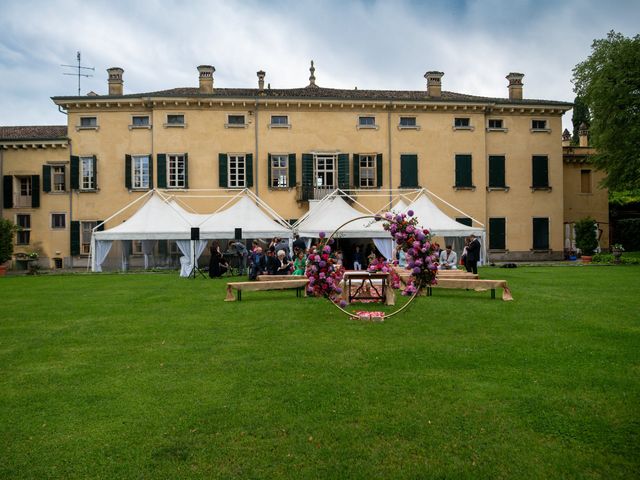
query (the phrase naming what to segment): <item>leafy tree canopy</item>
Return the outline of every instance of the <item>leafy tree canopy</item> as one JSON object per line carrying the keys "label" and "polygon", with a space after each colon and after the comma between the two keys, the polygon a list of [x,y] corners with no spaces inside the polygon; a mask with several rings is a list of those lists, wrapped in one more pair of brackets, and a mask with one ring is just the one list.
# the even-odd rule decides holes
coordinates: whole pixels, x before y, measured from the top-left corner
{"label": "leafy tree canopy", "polygon": [[583,100],[590,113],[590,136],[591,144],[598,152],[594,159],[595,165],[608,174],[603,184],[613,190],[631,190],[640,188],[640,35],[628,38],[611,30],[605,39],[594,40],[591,55],[573,69],[574,90]]}

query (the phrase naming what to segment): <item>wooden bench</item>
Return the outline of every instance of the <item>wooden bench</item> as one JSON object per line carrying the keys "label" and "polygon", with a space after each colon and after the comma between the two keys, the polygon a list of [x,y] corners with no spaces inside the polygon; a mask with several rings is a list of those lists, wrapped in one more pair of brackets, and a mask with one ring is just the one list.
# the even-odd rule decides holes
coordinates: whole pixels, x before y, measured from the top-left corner
{"label": "wooden bench", "polygon": [[282,280],[286,280],[301,279],[308,278],[304,275],[258,275],[257,278],[258,281],[265,281]]}
{"label": "wooden bench", "polygon": [[237,292],[237,300],[241,301],[241,291],[260,291],[273,290],[296,289],[296,296],[306,296],[306,287],[309,282],[308,278],[295,278],[297,279],[242,282],[231,282],[227,283],[227,293],[225,301],[235,301],[236,298],[233,292],[234,288]]}
{"label": "wooden bench", "polygon": [[426,292],[427,296],[431,296],[433,288],[466,289],[471,289],[477,291],[491,290],[491,298],[495,300],[495,292],[496,288],[502,288],[503,290],[502,301],[509,301],[513,300],[510,290],[507,285],[507,280],[502,280],[472,279],[444,278],[438,275],[437,284],[432,286],[427,287]]}

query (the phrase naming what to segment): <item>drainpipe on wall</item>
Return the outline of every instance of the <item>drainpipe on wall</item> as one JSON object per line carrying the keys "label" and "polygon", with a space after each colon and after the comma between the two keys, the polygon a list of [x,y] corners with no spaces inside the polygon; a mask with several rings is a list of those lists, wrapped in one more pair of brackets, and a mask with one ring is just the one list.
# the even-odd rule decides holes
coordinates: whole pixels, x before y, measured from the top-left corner
{"label": "drainpipe on wall", "polygon": [[259,141],[258,137],[259,129],[258,131],[259,109],[259,102],[256,96],[255,105],[255,117],[254,121],[255,141],[255,156],[254,165],[255,173],[254,177],[255,193],[258,198],[259,196],[259,179],[258,175],[259,171]]}
{"label": "drainpipe on wall", "polygon": [[[74,266],[73,258],[73,254],[71,253],[70,242],[71,230],[71,226],[73,215],[73,191],[71,183],[71,162],[69,162],[69,246],[70,250],[69,261],[69,266],[72,270]],[[69,147],[69,157],[71,157],[73,152],[71,139],[69,137],[68,141]]]}
{"label": "drainpipe on wall", "polygon": [[391,108],[392,102],[389,102],[388,119],[387,118],[388,124],[388,158],[389,168],[388,166],[389,174],[389,200],[390,204],[389,209],[392,207],[391,203],[393,199],[393,195],[392,190],[393,190],[392,175],[392,150],[391,127]]}

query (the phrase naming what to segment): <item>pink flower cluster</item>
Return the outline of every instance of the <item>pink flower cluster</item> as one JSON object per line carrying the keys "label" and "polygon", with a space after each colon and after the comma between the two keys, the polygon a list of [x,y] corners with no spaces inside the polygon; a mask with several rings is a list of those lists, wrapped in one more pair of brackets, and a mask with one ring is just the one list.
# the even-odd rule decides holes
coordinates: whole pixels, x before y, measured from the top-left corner
{"label": "pink flower cluster", "polygon": [[331,246],[323,239],[327,236],[322,231],[320,235],[321,240],[319,244],[311,248],[307,260],[305,274],[309,280],[307,292],[310,295],[327,297],[337,303],[341,302],[342,289],[339,285],[342,280],[344,272],[343,267],[337,264],[333,256]]}
{"label": "pink flower cluster", "polygon": [[391,284],[392,288],[396,289],[400,288],[400,279],[398,275],[395,270],[390,263],[385,260],[375,259],[370,264],[367,271],[381,273],[386,273],[391,274]]}
{"label": "pink flower cluster", "polygon": [[420,228],[413,211],[409,210],[406,214],[395,214],[389,213],[385,214],[384,228],[389,231],[400,249],[406,250],[407,266],[412,274],[412,280],[404,290],[402,295],[412,295],[419,289],[426,286],[436,284],[437,264],[438,259],[434,253],[429,230]]}

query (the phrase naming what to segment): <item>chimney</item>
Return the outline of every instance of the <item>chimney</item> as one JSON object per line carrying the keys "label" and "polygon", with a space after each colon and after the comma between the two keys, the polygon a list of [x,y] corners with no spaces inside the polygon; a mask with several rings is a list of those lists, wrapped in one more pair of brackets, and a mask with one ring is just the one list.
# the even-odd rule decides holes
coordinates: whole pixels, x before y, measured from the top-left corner
{"label": "chimney", "polygon": [[509,87],[508,85],[509,93],[509,100],[523,100],[523,85],[522,81],[524,74],[512,72],[505,77],[509,82]]}
{"label": "chimney", "polygon": [[213,93],[213,74],[215,71],[215,67],[208,65],[201,65],[197,67],[199,74],[199,94],[209,94]]}
{"label": "chimney", "polygon": [[427,95],[430,97],[441,97],[441,79],[444,75],[444,72],[433,71],[429,71],[425,73],[424,78],[427,79]]}
{"label": "chimney", "polygon": [[588,127],[584,122],[580,124],[578,132],[579,142],[579,146],[582,147],[587,147],[589,146],[588,137]]}
{"label": "chimney", "polygon": [[316,82],[315,84],[316,79],[315,74],[315,69],[314,62],[315,61],[311,60],[309,71],[310,71],[309,83],[308,87],[317,87]]}
{"label": "chimney", "polygon": [[264,81],[266,74],[264,71],[261,70],[257,72],[258,80],[258,87],[260,91],[263,91],[264,89]]}
{"label": "chimney", "polygon": [[564,147],[568,147],[572,144],[571,143],[572,136],[568,129],[565,128],[562,135],[562,146]]}
{"label": "chimney", "polygon": [[119,96],[123,95],[123,74],[124,70],[119,67],[114,67],[107,69],[108,75],[108,88],[110,96]]}

